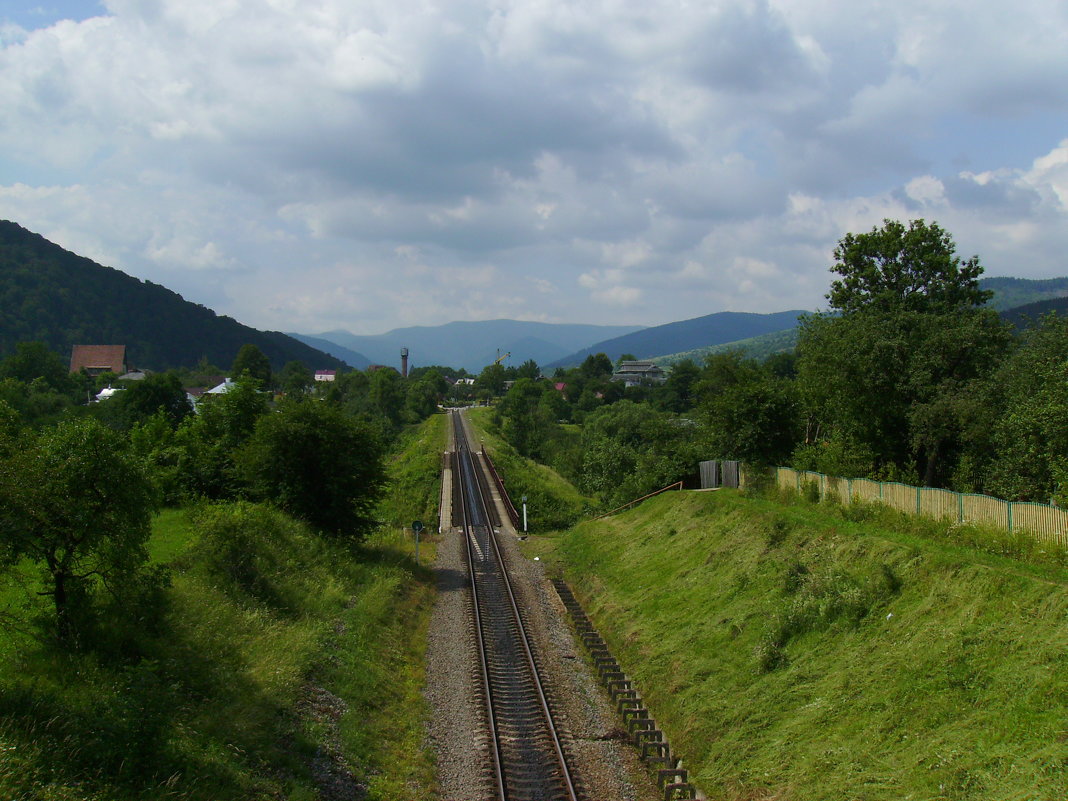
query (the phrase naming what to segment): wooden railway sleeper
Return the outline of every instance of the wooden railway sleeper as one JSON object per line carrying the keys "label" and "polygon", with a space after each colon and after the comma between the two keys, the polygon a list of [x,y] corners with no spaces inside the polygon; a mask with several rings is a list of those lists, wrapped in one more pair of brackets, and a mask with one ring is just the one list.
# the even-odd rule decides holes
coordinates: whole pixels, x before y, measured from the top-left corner
{"label": "wooden railway sleeper", "polygon": [[613,701],[617,699],[617,693],[621,691],[627,691],[634,690],[632,683],[629,679],[623,678],[610,681],[607,683],[606,687]]}
{"label": "wooden railway sleeper", "polygon": [[616,678],[624,678],[625,676],[618,663],[613,660],[611,663],[603,663],[598,669],[598,679],[602,686],[606,686],[607,682]]}

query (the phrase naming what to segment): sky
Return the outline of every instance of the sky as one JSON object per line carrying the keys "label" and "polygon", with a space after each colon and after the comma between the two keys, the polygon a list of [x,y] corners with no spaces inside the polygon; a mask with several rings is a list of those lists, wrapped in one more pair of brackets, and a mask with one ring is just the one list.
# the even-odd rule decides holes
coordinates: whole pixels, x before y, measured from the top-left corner
{"label": "sky", "polygon": [[650,326],[727,310],[764,312],[825,307],[835,244],[845,233],[869,231],[887,219],[936,221],[952,235],[962,258],[978,254],[988,274],[1041,278],[1068,275],[1068,5],[1061,0],[890,0],[705,0],[101,0],[0,1],[0,215],[82,255],[158,284],[257,328],[314,333],[337,328],[369,335],[404,326],[497,318]]}

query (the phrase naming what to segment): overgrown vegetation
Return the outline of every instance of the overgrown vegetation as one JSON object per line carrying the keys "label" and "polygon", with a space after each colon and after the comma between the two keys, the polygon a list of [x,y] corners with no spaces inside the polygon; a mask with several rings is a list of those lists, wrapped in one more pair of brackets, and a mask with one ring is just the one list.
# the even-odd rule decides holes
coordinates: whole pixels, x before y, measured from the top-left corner
{"label": "overgrown vegetation", "polygon": [[1001,548],[997,532],[969,531],[873,508],[755,498],[724,492],[661,495],[629,513],[581,525],[559,539],[555,559],[644,696],[703,792],[722,799],[930,798],[949,799],[1061,798],[1068,795],[1068,748],[1063,735],[1063,699],[1068,691],[1065,657],[1068,571],[1038,554],[1028,562],[992,554]]}
{"label": "overgrown vegetation", "polygon": [[7,628],[0,639],[0,797],[16,799],[132,799],[165,797],[183,799],[316,798],[330,766],[334,780],[365,785],[369,798],[427,798],[432,779],[428,758],[413,751],[396,771],[393,737],[416,743],[420,729],[420,645],[408,633],[421,630],[432,592],[428,575],[416,570],[405,553],[385,541],[357,547],[327,540],[282,513],[261,505],[224,503],[201,506],[189,513],[169,513],[157,527],[148,550],[174,555],[166,564],[171,580],[158,599],[159,616],[150,627],[116,613],[101,623],[101,636],[76,653]]}

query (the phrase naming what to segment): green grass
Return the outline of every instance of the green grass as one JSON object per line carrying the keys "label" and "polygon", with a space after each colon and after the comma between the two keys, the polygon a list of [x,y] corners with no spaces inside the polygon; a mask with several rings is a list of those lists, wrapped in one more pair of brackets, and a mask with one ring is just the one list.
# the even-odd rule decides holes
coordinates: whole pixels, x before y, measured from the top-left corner
{"label": "green grass", "polygon": [[392,526],[410,526],[413,521],[420,519],[428,530],[436,531],[440,498],[442,455],[446,449],[448,416],[444,414],[435,414],[422,423],[406,430],[388,457],[389,488],[378,508],[378,518]]}
{"label": "green grass", "polygon": [[531,532],[544,533],[572,525],[593,507],[595,500],[585,497],[569,482],[551,468],[519,455],[511,445],[501,438],[491,423],[492,408],[475,408],[465,413],[470,423],[477,447],[484,444],[504,482],[511,499],[521,514],[521,496],[528,495],[528,527]]}
{"label": "green grass", "polygon": [[[423,747],[422,636],[434,591],[430,575],[413,564],[403,544],[386,533],[359,547],[326,541],[279,512],[250,505],[219,505],[193,513],[174,511],[158,516],[150,548],[153,558],[171,564],[171,585],[163,591],[160,613],[133,628],[109,617],[102,622],[103,639],[81,653],[63,653],[23,632],[0,631],[0,799],[312,799],[318,795],[308,764],[317,750],[329,744],[368,788],[368,799],[431,798],[434,763]],[[307,700],[313,686],[337,695],[347,712],[328,726],[307,713]],[[397,742],[405,744],[402,759],[397,759]]]}
{"label": "green grass", "polygon": [[674,493],[649,500],[632,512],[581,525],[556,540],[555,562],[575,589],[701,787],[710,797],[726,799],[1062,799],[1068,797],[1068,577],[1060,566],[1034,561],[1022,562],[971,548],[946,528],[900,518],[848,519],[857,511],[722,493]]}

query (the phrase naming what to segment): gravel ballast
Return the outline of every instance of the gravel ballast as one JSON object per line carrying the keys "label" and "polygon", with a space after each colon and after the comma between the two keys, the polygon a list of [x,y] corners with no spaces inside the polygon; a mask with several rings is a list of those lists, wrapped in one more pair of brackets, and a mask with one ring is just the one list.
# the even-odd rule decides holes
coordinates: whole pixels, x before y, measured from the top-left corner
{"label": "gravel ballast", "polygon": [[[619,801],[652,801],[659,797],[653,780],[624,735],[606,695],[590,671],[568,625],[566,613],[540,562],[534,562],[521,555],[515,533],[506,522],[499,538],[524,615],[524,621],[538,654],[538,660],[572,764],[572,769],[586,798]],[[428,636],[426,697],[432,709],[428,737],[436,753],[439,785],[443,801],[473,801],[490,795],[487,746],[482,735],[485,730],[481,708],[481,690],[470,618],[470,603],[463,535],[443,518],[435,568],[438,592]],[[443,504],[443,516],[449,512]]]}

